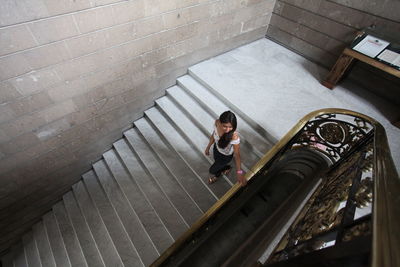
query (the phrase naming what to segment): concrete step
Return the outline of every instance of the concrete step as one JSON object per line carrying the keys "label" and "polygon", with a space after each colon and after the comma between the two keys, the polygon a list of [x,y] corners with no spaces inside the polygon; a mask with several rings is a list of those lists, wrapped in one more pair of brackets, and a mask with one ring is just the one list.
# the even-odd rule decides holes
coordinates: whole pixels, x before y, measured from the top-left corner
{"label": "concrete step", "polygon": [[112,238],[115,245],[124,263],[128,266],[144,266],[139,256],[137,251],[130,238],[114,208],[111,204],[106,195],[104,191],[100,185],[94,171],[89,171],[83,175],[83,181],[86,188],[93,203],[97,209],[104,223],[107,228],[108,232]]}
{"label": "concrete step", "polygon": [[84,255],[87,262],[89,266],[106,266],[103,260],[99,250],[90,230],[77,204],[74,196],[72,190],[63,196],[63,200],[67,214],[72,225],[75,231]]}
{"label": "concrete step", "polygon": [[23,238],[22,238],[26,254],[27,262],[29,267],[40,267],[42,266],[36,242],[34,238],[33,233],[32,231],[27,232],[29,233],[24,234]]}
{"label": "concrete step", "polygon": [[[197,81],[190,75],[186,75],[177,79],[177,83],[186,93],[190,95],[206,110],[214,117],[216,118],[225,111],[231,108],[228,106],[205,87]],[[260,134],[257,129],[253,128],[247,121],[238,114],[236,114],[238,125],[238,130],[240,134],[244,137],[247,142],[251,144],[253,151],[261,157],[274,145],[273,142],[266,137]]]}
{"label": "concrete step", "polygon": [[159,162],[149,146],[148,145],[139,134],[137,129],[134,128],[123,133],[128,142],[140,159],[143,164],[149,171],[155,179],[155,180],[168,198],[184,219],[188,225],[193,224],[202,214],[200,209],[188,194],[179,184],[173,175]]}
{"label": "concrete step", "polygon": [[173,175],[181,186],[191,197],[204,213],[214,204],[217,199],[209,189],[204,181],[193,172],[172,148],[166,144],[162,137],[157,133],[145,118],[135,121],[135,125],[159,159],[164,165]]}
{"label": "concrete step", "polygon": [[[167,93],[171,98],[185,113],[196,125],[199,129],[203,131],[206,135],[210,136],[213,131],[213,127],[216,119],[219,115],[214,117],[204,109],[189,95],[179,86],[174,86],[168,89],[167,88]],[[254,165],[262,156],[261,152],[257,153],[255,147],[248,142],[239,131],[239,135],[241,139],[241,145],[240,143],[241,151],[241,158],[242,164],[248,168]]]}
{"label": "concrete step", "polygon": [[72,266],[88,266],[84,255],[73,227],[67,215],[64,204],[61,200],[60,202],[56,203],[53,207],[54,214],[63,239],[68,256]]}
{"label": "concrete step", "polygon": [[[168,97],[163,97],[155,101],[159,108],[168,119],[173,123],[174,127],[178,129],[181,134],[185,136],[200,153],[204,153],[205,148],[208,144],[210,136],[206,134],[198,128],[196,124],[192,122],[192,120],[186,116],[180,108],[176,106],[174,102]],[[232,184],[236,184],[236,178],[231,171],[231,175],[228,175],[228,178]],[[244,165],[242,164],[243,169],[247,171],[249,169]],[[214,162],[210,158],[210,163]],[[210,126],[212,128],[212,122]]]}
{"label": "concrete step", "polygon": [[110,235],[101,217],[89,196],[84,185],[82,181],[81,181],[73,185],[73,192],[79,206],[81,210],[82,214],[88,225],[99,250],[103,260],[106,266],[123,266],[122,261]]}
{"label": "concrete step", "polygon": [[156,212],[144,194],[132,180],[130,175],[114,150],[110,150],[103,154],[104,159],[108,166],[121,191],[122,191],[135,211],[143,225],[157,249],[159,254],[165,250],[173,243],[173,239]]}
{"label": "concrete step", "polygon": [[12,252],[8,252],[8,253],[2,256],[1,259],[1,266],[4,267],[13,267],[14,265],[14,254]]}
{"label": "concrete step", "polygon": [[210,191],[212,191],[215,196],[219,198],[223,196],[228,191],[232,185],[228,179],[220,179],[218,182],[211,185],[207,184],[207,180],[209,175],[208,170],[211,164],[211,159],[198,150],[183,136],[174,128],[157,108],[151,108],[145,112],[147,118],[159,135],[163,137],[178,154],[183,161],[199,176],[206,185]]}
{"label": "concrete step", "polygon": [[33,226],[33,234],[36,241],[42,265],[44,266],[55,267],[56,263],[53,254],[51,250],[49,241],[44,225],[42,221],[39,222]]}
{"label": "concrete step", "polygon": [[236,114],[245,119],[248,124],[250,124],[253,129],[256,129],[257,132],[266,139],[267,139],[269,144],[274,144],[278,141],[264,128],[254,120],[246,114],[244,110],[242,110],[230,101],[226,97],[216,90],[208,83],[206,79],[203,79],[200,73],[198,73],[198,66],[194,66],[188,69],[188,74],[199,83],[206,88],[221,101],[231,110]]}
{"label": "concrete step", "polygon": [[203,152],[208,143],[209,137],[194,124],[172,101],[170,98],[165,96],[160,98],[155,101],[158,107],[168,119],[172,122],[175,127],[181,134],[185,135],[187,139],[191,141],[195,148]]}
{"label": "concrete step", "polygon": [[52,250],[57,267],[60,266],[71,267],[71,263],[68,256],[64,242],[53,212],[49,212],[43,216],[43,223],[46,229],[47,234],[49,239],[50,246]]}
{"label": "concrete step", "polygon": [[[11,249],[13,257],[13,265],[10,266],[19,267],[28,267],[26,257],[25,250],[23,245],[22,242],[21,242],[12,246],[12,249]],[[4,266],[6,266],[5,264]]]}
{"label": "concrete step", "polygon": [[125,138],[114,143],[114,146],[124,165],[133,179],[133,183],[137,186],[149,201],[175,241],[188,227],[188,226],[175,208],[168,199],[164,193],[149,172],[144,167],[128,144]]}
{"label": "concrete step", "polygon": [[146,266],[152,263],[159,255],[154,245],[149,236],[135,212],[113,178],[104,160],[100,160],[92,165],[103,189],[107,196],[107,197],[117,213],[128,235],[135,247],[141,259]]}

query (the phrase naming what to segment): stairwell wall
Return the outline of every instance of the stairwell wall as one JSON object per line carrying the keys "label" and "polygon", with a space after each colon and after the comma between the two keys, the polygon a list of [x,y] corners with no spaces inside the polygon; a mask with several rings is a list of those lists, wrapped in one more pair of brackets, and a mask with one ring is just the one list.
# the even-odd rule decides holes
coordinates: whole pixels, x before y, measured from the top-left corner
{"label": "stairwell wall", "polygon": [[[346,46],[350,44],[358,30],[374,25],[377,32],[400,40],[400,2],[395,0],[376,1],[378,0],[358,1],[334,0],[277,0],[267,33],[268,37],[281,43],[309,59],[330,69]],[[400,106],[400,96],[399,91],[400,83],[399,79],[361,62],[357,62],[349,75],[362,84],[366,88]]]}
{"label": "stairwell wall", "polygon": [[[275,0],[83,0],[76,1],[64,0],[59,1],[41,0],[7,1],[0,1],[0,212],[0,230],[7,226],[8,239],[0,241],[0,250],[12,243],[14,230],[16,237],[31,225],[80,178],[112,143],[121,137],[123,130],[131,127],[132,122],[143,115],[143,111],[153,105],[155,99],[164,94],[164,89],[174,84],[177,77],[184,74],[190,65],[265,36],[275,2]],[[24,218],[18,218],[16,214],[25,214]]]}

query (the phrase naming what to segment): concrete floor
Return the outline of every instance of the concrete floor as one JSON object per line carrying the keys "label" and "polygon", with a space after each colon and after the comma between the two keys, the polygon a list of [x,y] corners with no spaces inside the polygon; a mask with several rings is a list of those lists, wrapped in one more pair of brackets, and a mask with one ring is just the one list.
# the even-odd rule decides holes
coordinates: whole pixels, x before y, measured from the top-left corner
{"label": "concrete floor", "polygon": [[326,76],[328,70],[311,62],[299,55],[268,39],[261,39],[208,60],[191,67],[190,71],[199,77],[252,118],[269,132],[272,136],[278,140],[305,115],[312,111],[324,108],[342,108],[356,111],[374,118],[384,126],[389,140],[392,157],[395,163],[398,173],[400,173],[400,129],[393,126],[384,115],[399,113],[399,108],[370,92],[348,79],[340,83],[334,90],[330,90],[321,85],[320,81]]}

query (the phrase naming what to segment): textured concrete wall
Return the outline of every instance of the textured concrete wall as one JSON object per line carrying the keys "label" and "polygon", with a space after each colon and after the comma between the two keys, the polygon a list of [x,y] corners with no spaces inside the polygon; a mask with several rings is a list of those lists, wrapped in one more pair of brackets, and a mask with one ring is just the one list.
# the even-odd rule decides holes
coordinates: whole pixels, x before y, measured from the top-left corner
{"label": "textured concrete wall", "polygon": [[0,248],[20,233],[43,213],[90,167],[90,163],[100,157],[103,152],[111,147],[112,142],[120,138],[123,130],[131,127],[131,122],[142,116],[144,110],[153,105],[154,99],[164,94],[164,89],[174,84],[176,77],[184,74],[188,66],[205,59],[264,36],[270,19],[275,0],[98,0],[1,0],[0,5],[0,225],[1,233]]}
{"label": "textured concrete wall", "polygon": [[[400,1],[394,0],[375,0],[359,1],[337,0],[278,0],[275,6],[267,36],[298,52],[308,58],[323,65],[330,69],[342,51],[353,39],[357,30],[376,24],[376,31],[395,38],[400,41]],[[399,79],[371,67],[366,64],[357,62],[351,73],[352,77],[374,92],[400,105],[400,94],[398,89],[400,85]]]}

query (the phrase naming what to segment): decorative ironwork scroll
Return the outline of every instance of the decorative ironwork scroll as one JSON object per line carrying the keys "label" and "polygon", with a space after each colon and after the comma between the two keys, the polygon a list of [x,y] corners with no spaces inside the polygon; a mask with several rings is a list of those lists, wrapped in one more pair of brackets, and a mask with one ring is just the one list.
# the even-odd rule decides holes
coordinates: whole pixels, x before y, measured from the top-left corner
{"label": "decorative ironwork scroll", "polygon": [[341,114],[324,114],[314,118],[313,120],[308,121],[301,131],[299,133],[298,138],[292,141],[292,147],[301,146],[306,146],[317,150],[321,152],[329,158],[334,163],[341,159],[346,154],[357,144],[363,139],[367,137],[373,130],[373,126],[368,122],[361,118],[353,116]]}
{"label": "decorative ironwork scroll", "polygon": [[371,222],[372,221],[368,220],[366,221],[365,221],[355,225],[347,230],[345,232],[343,236],[342,241],[346,242],[363,235],[371,234],[372,232]]}

